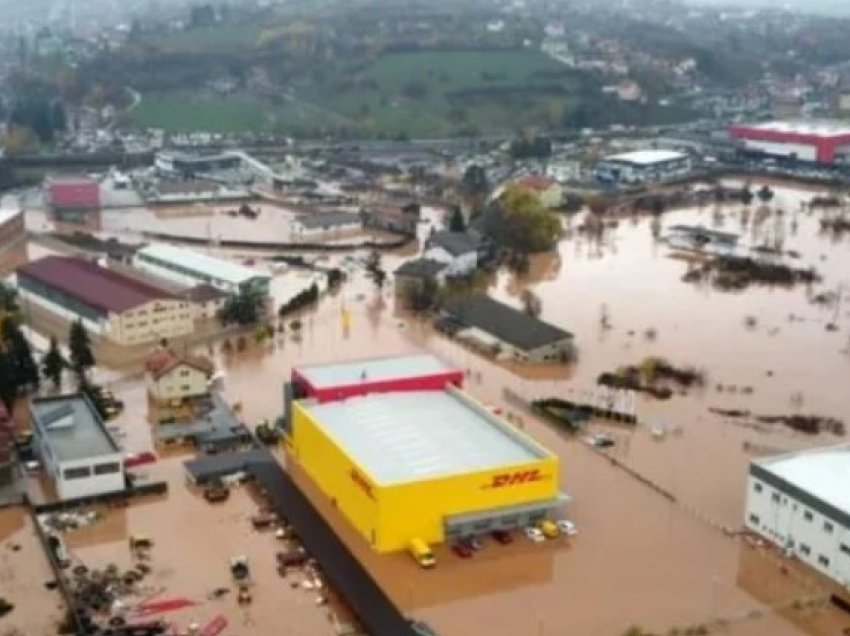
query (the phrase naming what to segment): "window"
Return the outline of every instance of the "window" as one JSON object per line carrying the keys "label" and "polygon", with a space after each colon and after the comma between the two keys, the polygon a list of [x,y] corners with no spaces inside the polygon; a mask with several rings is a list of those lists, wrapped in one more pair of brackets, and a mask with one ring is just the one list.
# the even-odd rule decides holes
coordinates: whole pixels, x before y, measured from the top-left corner
{"label": "window", "polygon": [[749,518],[750,523],[757,526],[759,524],[760,520],[759,516],[754,514],[750,514],[748,518]]}
{"label": "window", "polygon": [[68,480],[73,479],[85,478],[90,476],[91,472],[90,468],[87,466],[82,467],[70,468],[63,470],[63,475],[64,479]]}
{"label": "window", "polygon": [[94,470],[94,475],[99,475],[112,474],[120,472],[120,462],[109,462],[106,463],[95,465]]}
{"label": "window", "polygon": [[823,528],[825,532],[831,534],[833,531],[834,527],[832,523],[828,521],[824,521]]}
{"label": "window", "polygon": [[178,374],[182,377],[187,377],[190,375],[190,371],[187,369],[181,369],[180,373]]}
{"label": "window", "polygon": [[829,558],[821,554],[818,558],[818,563],[823,566],[825,567],[829,567],[830,563],[830,562]]}
{"label": "window", "polygon": [[190,385],[186,384],[185,384],[181,386],[181,390],[184,391],[188,391],[191,389]]}
{"label": "window", "polygon": [[804,519],[811,522],[813,519],[813,515],[811,511],[806,510],[804,513]]}
{"label": "window", "polygon": [[847,544],[841,543],[840,546],[840,551],[845,554],[850,555],[850,548]]}
{"label": "window", "polygon": [[799,549],[800,553],[807,556],[810,555],[811,551],[810,547],[808,545],[801,543],[799,547]]}
{"label": "window", "polygon": [[777,503],[780,503],[781,497],[780,499],[780,495],[778,492],[774,492],[772,495],[772,500]]}
{"label": "window", "polygon": [[756,493],[760,493],[763,491],[763,487],[761,483],[755,481],[754,486],[754,490]]}

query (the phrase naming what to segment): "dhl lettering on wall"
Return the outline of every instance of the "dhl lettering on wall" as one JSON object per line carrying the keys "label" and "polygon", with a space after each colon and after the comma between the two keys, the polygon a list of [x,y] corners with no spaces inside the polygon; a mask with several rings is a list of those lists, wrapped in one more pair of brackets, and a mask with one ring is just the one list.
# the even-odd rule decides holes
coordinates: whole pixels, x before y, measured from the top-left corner
{"label": "dhl lettering on wall", "polygon": [[492,476],[490,481],[483,486],[484,489],[499,488],[507,487],[534,482],[542,481],[550,478],[539,469],[529,469],[498,474]]}
{"label": "dhl lettering on wall", "polygon": [[353,482],[371,499],[375,500],[372,484],[353,467],[350,471],[349,475]]}

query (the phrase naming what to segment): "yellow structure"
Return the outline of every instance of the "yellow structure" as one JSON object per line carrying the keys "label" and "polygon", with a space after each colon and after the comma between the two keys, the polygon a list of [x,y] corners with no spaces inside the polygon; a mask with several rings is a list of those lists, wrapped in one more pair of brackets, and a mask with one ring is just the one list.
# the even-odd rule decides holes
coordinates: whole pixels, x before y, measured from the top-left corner
{"label": "yellow structure", "polygon": [[312,399],[293,402],[290,450],[307,474],[375,550],[382,553],[404,550],[418,538],[432,545],[455,537],[526,525],[540,520],[565,499],[559,492],[559,459],[521,432],[504,422],[457,388],[450,387],[445,390],[371,394],[335,402],[320,403]]}

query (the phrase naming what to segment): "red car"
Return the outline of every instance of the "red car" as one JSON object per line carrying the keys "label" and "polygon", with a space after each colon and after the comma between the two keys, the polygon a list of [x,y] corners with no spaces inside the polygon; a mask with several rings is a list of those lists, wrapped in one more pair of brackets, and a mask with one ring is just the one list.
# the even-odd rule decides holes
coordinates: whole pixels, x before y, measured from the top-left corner
{"label": "red car", "polygon": [[464,543],[458,542],[459,543],[454,543],[451,547],[452,550],[458,557],[466,559],[471,557],[473,553],[472,549]]}
{"label": "red car", "polygon": [[509,544],[513,542],[513,537],[509,532],[502,530],[496,530],[492,532],[493,538],[499,543],[503,545]]}

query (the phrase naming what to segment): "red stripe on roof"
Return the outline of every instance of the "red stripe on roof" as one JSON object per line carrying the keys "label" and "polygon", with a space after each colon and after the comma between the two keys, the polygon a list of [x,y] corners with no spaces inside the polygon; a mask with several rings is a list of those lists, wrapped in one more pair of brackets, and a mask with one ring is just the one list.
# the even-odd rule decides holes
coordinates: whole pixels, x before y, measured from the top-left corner
{"label": "red stripe on roof", "polygon": [[82,259],[70,257],[48,256],[23,266],[17,270],[19,276],[27,277],[75,299],[84,304],[102,311],[119,313],[139,306],[155,300],[164,300],[177,299],[175,295],[162,289]]}

